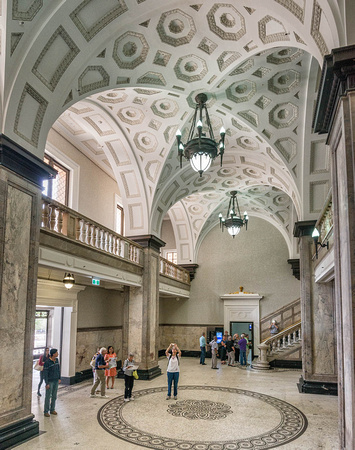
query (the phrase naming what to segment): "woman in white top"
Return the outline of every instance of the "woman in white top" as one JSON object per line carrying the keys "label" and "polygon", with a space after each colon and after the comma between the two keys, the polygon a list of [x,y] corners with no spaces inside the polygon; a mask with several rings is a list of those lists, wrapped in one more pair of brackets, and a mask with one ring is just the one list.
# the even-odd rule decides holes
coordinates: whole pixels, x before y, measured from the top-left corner
{"label": "woman in white top", "polygon": [[180,370],[179,367],[181,355],[181,352],[177,345],[172,342],[166,350],[166,355],[168,359],[167,375],[168,381],[168,392],[166,400],[171,400],[171,391],[172,383],[174,380],[174,399],[177,400],[177,390]]}

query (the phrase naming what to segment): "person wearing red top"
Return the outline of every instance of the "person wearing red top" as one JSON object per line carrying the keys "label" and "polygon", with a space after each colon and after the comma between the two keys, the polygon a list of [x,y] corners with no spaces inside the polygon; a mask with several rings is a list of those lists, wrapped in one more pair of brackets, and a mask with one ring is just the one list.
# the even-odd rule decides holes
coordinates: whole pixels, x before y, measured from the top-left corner
{"label": "person wearing red top", "polygon": [[[45,351],[43,355],[41,355],[39,360],[38,364],[43,367],[45,362],[49,357],[49,348],[45,348]],[[40,397],[41,397],[40,389],[42,384],[44,380],[44,375],[43,368],[40,372],[40,381],[38,385],[37,396]]]}
{"label": "person wearing red top", "polygon": [[105,361],[107,361],[109,365],[109,369],[105,369],[106,382],[106,386],[108,390],[109,388],[109,380],[111,377],[111,389],[115,388],[114,387],[114,381],[117,374],[116,364],[117,358],[117,356],[112,346],[110,346],[109,345],[107,354],[105,356]]}

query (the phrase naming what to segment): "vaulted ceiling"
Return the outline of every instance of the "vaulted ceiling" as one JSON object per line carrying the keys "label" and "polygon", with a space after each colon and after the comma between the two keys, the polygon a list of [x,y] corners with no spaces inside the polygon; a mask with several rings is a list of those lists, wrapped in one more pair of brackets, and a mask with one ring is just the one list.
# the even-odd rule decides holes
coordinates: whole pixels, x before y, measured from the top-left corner
{"label": "vaulted ceiling", "polygon": [[[329,189],[329,158],[323,137],[312,134],[311,123],[322,57],[339,44],[339,16],[334,2],[325,0],[235,0],[229,3],[173,1],[139,0],[97,0],[44,2],[40,0],[14,0],[1,3],[1,34],[6,37],[6,52],[2,53],[2,132],[42,157],[49,129],[53,128],[76,146],[99,166],[117,180],[126,212],[126,233],[130,236],[151,233],[160,235],[162,220],[169,214],[175,233],[180,263],[195,262],[201,240],[218,221],[218,213],[226,211],[229,191],[238,189],[242,210],[269,221],[280,230],[288,246],[290,258],[298,252],[291,239],[294,220],[317,218]],[[175,139],[176,129],[188,132],[196,94],[206,92],[213,127],[217,133],[222,123],[226,130],[226,148],[222,169],[217,159],[201,178],[186,161],[180,170]]]}

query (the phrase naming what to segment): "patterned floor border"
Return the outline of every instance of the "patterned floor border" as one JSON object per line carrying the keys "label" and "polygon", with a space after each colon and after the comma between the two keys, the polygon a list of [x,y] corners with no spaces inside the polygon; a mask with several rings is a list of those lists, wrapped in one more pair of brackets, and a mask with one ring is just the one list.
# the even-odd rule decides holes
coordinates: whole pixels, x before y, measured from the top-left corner
{"label": "patterned floor border", "polygon": [[[122,414],[123,408],[128,404],[124,402],[123,396],[118,397],[105,404],[98,412],[98,421],[102,428],[118,438],[139,446],[157,449],[202,450],[232,450],[253,449],[258,450],[275,448],[288,443],[298,438],[306,431],[308,424],[306,416],[294,406],[277,398],[255,392],[235,388],[214,386],[179,386],[179,391],[218,391],[247,396],[264,402],[278,410],[281,417],[279,424],[268,432],[247,438],[235,440],[211,441],[192,441],[165,437],[143,431],[133,424],[127,423]],[[178,405],[176,410],[180,409],[179,415],[191,420],[197,418],[201,418],[201,402],[191,410],[191,402],[184,402]],[[138,402],[140,397],[156,393],[166,394],[166,386],[140,390],[133,393]],[[207,420],[214,420],[216,413],[229,405],[213,405],[208,414]],[[169,413],[169,404],[167,407]],[[223,411],[226,412],[228,408]]]}

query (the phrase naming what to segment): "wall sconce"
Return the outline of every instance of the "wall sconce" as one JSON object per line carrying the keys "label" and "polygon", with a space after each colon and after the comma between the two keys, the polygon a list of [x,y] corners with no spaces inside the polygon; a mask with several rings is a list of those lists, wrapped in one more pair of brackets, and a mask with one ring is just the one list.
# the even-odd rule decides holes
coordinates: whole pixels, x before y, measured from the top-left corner
{"label": "wall sconce", "polygon": [[68,289],[71,289],[75,283],[74,275],[69,273],[65,273],[65,275],[63,279],[64,286]]}
{"label": "wall sconce", "polygon": [[328,240],[326,244],[322,244],[318,239],[320,235],[317,229],[318,228],[314,228],[314,230],[312,234],[312,237],[314,241],[316,249],[316,259],[318,259],[318,246],[319,246],[323,248],[326,247],[328,251],[329,249],[329,244]]}

